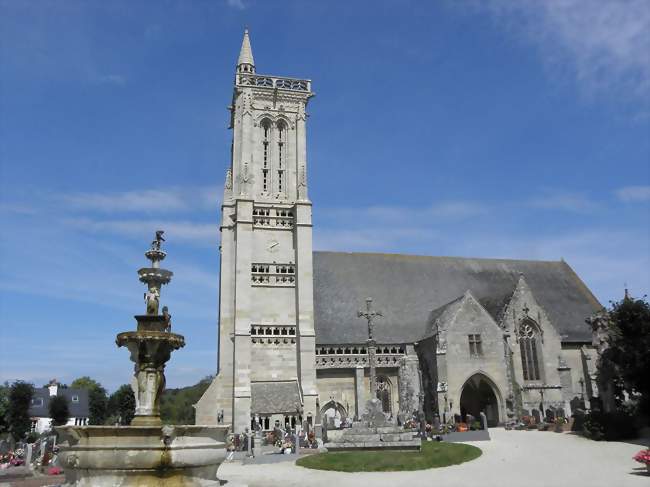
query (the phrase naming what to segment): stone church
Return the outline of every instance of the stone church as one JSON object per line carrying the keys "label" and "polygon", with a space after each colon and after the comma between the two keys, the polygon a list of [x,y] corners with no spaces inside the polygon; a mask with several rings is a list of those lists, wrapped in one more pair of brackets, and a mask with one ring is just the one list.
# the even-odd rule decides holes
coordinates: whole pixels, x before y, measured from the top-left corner
{"label": "stone church", "polygon": [[381,316],[375,319],[374,336],[377,346],[377,394],[387,415],[397,421],[422,408],[429,421],[437,412],[441,419],[484,411],[490,424],[500,424],[522,415],[571,414],[571,408],[589,406],[589,400],[597,395],[594,379],[596,354],[592,346],[591,327],[584,321],[603,307],[566,262],[460,258],[364,253],[314,252],[312,248],[312,204],[308,195],[306,107],[313,94],[311,80],[257,74],[248,33],[245,32],[236,70],[229,125],[232,130],[231,163],[226,172],[221,222],[218,374],[196,406],[196,424],[232,423],[235,433],[257,425],[270,430],[276,422],[293,425],[298,422],[334,424],[359,417],[369,394],[368,323],[356,313],[365,309],[367,296]]}

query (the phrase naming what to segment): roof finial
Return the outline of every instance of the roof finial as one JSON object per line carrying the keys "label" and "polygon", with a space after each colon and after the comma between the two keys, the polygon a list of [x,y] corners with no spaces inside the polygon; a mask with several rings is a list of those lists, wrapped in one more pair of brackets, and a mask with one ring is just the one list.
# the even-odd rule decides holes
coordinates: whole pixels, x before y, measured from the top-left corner
{"label": "roof finial", "polygon": [[237,71],[240,73],[255,73],[255,67],[249,35],[248,27],[245,27],[244,34],[241,47],[237,65]]}
{"label": "roof finial", "polygon": [[627,300],[629,299],[629,295],[627,283],[624,283],[624,299]]}

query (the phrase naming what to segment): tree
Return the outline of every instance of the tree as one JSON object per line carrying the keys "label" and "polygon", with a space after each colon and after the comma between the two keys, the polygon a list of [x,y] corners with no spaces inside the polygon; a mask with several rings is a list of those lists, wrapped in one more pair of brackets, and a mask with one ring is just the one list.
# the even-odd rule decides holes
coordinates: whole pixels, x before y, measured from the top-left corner
{"label": "tree", "polygon": [[9,399],[10,387],[8,382],[3,383],[5,384],[0,385],[0,433],[8,432],[9,427],[8,419],[9,403]]}
{"label": "tree", "polygon": [[16,440],[22,439],[31,430],[31,421],[28,412],[33,394],[33,384],[18,380],[11,385],[9,392],[8,419],[9,430]]}
{"label": "tree", "polygon": [[102,388],[101,384],[88,376],[82,376],[72,381],[69,388],[80,389],[84,389],[89,391],[96,388]]}
{"label": "tree", "polygon": [[102,387],[100,383],[87,376],[83,376],[74,380],[71,384],[70,388],[83,389],[88,390],[89,398],[89,424],[94,425],[103,425],[107,416],[108,399],[106,390]]}
{"label": "tree", "polygon": [[49,415],[52,420],[53,426],[61,426],[66,424],[69,418],[69,409],[68,402],[65,396],[57,396],[59,395],[51,397],[49,404]]}
{"label": "tree", "polygon": [[614,377],[616,390],[639,396],[641,409],[646,415],[650,415],[650,382],[647,376],[650,365],[650,306],[645,299],[634,299],[626,295],[624,299],[619,302],[613,303],[609,315],[609,326],[607,342],[607,347],[602,354],[599,368],[600,372]]}
{"label": "tree", "polygon": [[108,415],[114,417],[123,425],[129,425],[135,414],[135,397],[130,385],[124,384],[111,395],[108,401]]}
{"label": "tree", "polygon": [[195,418],[195,410],[193,405],[196,404],[213,380],[213,376],[207,376],[194,385],[188,387],[177,389],[168,389],[163,392],[160,406],[161,418],[165,423],[172,424],[194,424]]}

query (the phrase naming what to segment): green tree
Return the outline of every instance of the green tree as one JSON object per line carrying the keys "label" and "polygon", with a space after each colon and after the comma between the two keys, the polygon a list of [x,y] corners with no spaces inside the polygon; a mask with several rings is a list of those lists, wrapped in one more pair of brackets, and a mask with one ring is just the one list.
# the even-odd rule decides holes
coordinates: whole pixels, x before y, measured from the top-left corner
{"label": "green tree", "polygon": [[124,425],[129,425],[135,414],[135,397],[130,385],[124,384],[113,393],[109,398],[107,415]]}
{"label": "green tree", "polygon": [[70,386],[71,388],[87,390],[89,395],[89,424],[94,425],[101,425],[105,423],[107,416],[108,399],[106,390],[102,387],[100,383],[87,376],[83,376],[74,380]]}
{"label": "green tree", "polygon": [[11,386],[9,391],[8,418],[9,431],[12,433],[13,437],[17,440],[24,438],[31,428],[31,421],[28,412],[33,394],[33,384],[18,380],[14,382]]}
{"label": "green tree", "polygon": [[163,392],[161,399],[161,419],[168,424],[194,424],[195,418],[195,411],[194,406],[212,382],[213,376],[207,376],[193,386],[177,389],[168,389]]}
{"label": "green tree", "polygon": [[52,396],[49,403],[49,415],[52,420],[53,426],[61,426],[66,424],[69,418],[69,409],[68,402],[65,396],[62,395]]}
{"label": "green tree", "polygon": [[82,376],[72,381],[69,388],[80,389],[84,389],[89,391],[95,388],[102,388],[101,384],[88,376]]}
{"label": "green tree", "polygon": [[645,299],[634,299],[627,296],[622,300],[613,304],[609,314],[610,321],[607,341],[608,347],[602,354],[599,369],[608,376],[614,378],[616,390],[639,396],[641,409],[646,415],[650,416],[650,382],[647,377],[650,366],[650,306]]}
{"label": "green tree", "polygon": [[9,408],[9,401],[10,387],[8,382],[3,383],[5,384],[0,385],[0,433],[8,432],[9,428],[8,416]]}

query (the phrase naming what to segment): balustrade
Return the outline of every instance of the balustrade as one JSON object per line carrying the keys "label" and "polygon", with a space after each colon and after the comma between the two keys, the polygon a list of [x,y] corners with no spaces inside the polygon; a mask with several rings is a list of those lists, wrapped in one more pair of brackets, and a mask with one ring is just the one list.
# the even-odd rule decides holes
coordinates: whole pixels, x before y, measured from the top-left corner
{"label": "balustrade", "polygon": [[311,86],[311,81],[291,78],[249,74],[242,73],[238,75],[238,85],[243,86],[248,86],[268,88],[273,88],[292,91],[305,92],[310,92]]}

